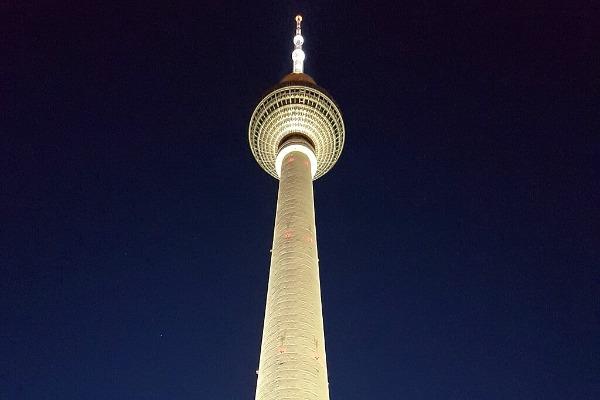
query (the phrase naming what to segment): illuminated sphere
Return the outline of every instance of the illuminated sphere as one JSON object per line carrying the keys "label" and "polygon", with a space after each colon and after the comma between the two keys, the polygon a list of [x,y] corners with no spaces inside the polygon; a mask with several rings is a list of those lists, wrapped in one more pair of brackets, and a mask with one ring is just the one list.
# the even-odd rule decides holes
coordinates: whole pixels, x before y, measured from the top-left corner
{"label": "illuminated sphere", "polygon": [[290,73],[260,100],[252,115],[249,127],[249,141],[252,152],[259,165],[268,173],[278,179],[276,168],[276,158],[279,150],[288,138],[302,136],[313,146],[317,162],[316,172],[313,179],[317,179],[329,171],[340,157],[345,139],[345,130],[341,112],[333,99],[324,89],[320,88],[310,76],[302,73]]}
{"label": "illuminated sphere", "polygon": [[300,49],[295,49],[292,54],[292,60],[296,61],[297,60],[304,61],[305,59],[305,53]]}

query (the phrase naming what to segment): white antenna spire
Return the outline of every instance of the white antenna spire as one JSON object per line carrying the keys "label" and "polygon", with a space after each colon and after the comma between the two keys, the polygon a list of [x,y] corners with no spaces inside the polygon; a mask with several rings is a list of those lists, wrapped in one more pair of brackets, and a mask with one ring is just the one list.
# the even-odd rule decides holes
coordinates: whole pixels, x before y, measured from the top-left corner
{"label": "white antenna spire", "polygon": [[302,49],[302,45],[305,40],[301,34],[301,24],[302,18],[300,14],[295,17],[296,23],[296,34],[293,40],[295,47],[292,53],[293,67],[293,73],[303,73],[303,63],[305,58],[305,54]]}

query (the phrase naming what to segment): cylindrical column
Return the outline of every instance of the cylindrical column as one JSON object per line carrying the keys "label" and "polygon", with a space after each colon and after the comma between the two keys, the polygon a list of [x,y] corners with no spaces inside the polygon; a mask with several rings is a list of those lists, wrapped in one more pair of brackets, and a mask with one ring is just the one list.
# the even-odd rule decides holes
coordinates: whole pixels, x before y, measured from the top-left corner
{"label": "cylindrical column", "polygon": [[256,395],[256,400],[276,400],[287,399],[310,400],[329,400],[326,364],[315,224],[311,164],[310,150],[305,146],[306,151],[290,151],[282,159],[268,289]]}

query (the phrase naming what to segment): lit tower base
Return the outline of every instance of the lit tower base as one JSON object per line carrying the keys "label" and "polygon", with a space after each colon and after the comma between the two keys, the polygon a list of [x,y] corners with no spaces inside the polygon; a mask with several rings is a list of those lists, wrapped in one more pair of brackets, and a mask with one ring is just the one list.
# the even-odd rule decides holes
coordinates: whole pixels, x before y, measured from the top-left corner
{"label": "lit tower base", "polygon": [[337,161],[343,148],[345,133],[341,114],[333,99],[309,76],[303,73],[304,53],[302,49],[301,17],[297,16],[296,34],[294,38],[295,49],[292,54],[293,70],[259,102],[254,111],[249,125],[249,140],[253,155],[264,170],[280,180],[279,187],[265,316],[255,400],[329,400],[329,395],[320,287],[312,181],[326,174]]}

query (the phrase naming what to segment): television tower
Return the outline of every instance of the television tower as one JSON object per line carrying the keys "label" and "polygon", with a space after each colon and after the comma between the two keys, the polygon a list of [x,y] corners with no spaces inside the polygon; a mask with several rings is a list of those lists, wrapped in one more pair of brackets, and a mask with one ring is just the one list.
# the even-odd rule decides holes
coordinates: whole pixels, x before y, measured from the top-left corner
{"label": "television tower", "polygon": [[293,41],[295,47],[292,53],[293,72],[287,75],[260,100],[251,117],[249,128],[249,141],[252,152],[259,165],[268,173],[279,180],[279,186],[265,315],[255,400],[297,399],[302,400],[329,400],[329,395],[321,301],[312,181],[322,176],[330,170],[339,158],[344,144],[345,132],[342,116],[333,98],[302,70],[305,56],[302,46],[304,39],[301,32],[302,18],[299,14],[296,18],[296,31]]}

